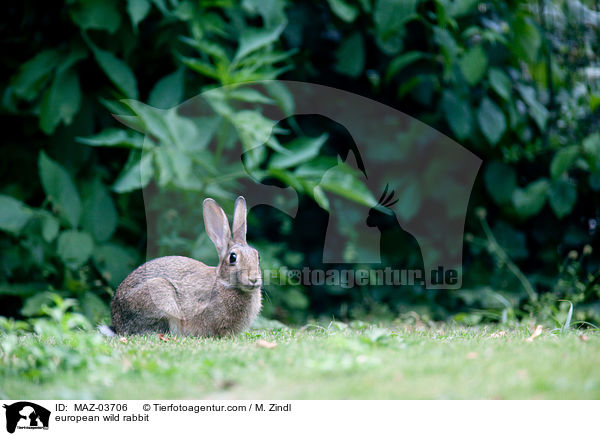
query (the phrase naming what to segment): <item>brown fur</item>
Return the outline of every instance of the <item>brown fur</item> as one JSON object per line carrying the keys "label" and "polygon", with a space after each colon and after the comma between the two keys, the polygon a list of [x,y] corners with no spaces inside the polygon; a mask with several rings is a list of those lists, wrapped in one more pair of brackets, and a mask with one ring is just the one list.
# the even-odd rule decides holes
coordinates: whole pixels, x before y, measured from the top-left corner
{"label": "brown fur", "polygon": [[[191,258],[176,256],[161,257],[147,262],[136,269],[120,284],[111,303],[112,325],[117,334],[136,334],[154,332],[200,336],[222,336],[240,333],[249,327],[261,310],[261,275],[257,251],[246,244],[246,207],[244,198],[239,196],[235,207],[232,239],[225,213],[211,198],[204,201],[203,208],[205,225],[208,235],[219,251],[219,265],[211,267]],[[236,255],[236,262],[230,264],[229,257],[233,251]]]}

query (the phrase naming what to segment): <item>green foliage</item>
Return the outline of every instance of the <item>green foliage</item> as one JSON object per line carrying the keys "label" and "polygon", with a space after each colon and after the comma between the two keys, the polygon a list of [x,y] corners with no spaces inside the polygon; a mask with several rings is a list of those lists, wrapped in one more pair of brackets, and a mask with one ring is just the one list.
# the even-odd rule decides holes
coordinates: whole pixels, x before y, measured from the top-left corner
{"label": "green foliage", "polygon": [[461,99],[455,94],[450,91],[444,91],[442,98],[442,107],[450,127],[457,138],[462,140],[470,135],[473,123],[473,119],[471,109],[469,105],[465,100]]}
{"label": "green foliage", "polygon": [[43,381],[55,376],[57,372],[85,371],[94,372],[101,366],[111,351],[100,334],[93,331],[88,319],[81,314],[72,312],[72,308],[77,304],[76,300],[68,299],[64,300],[55,294],[51,296],[52,304],[44,304],[39,311],[42,317],[34,318],[28,322],[16,321],[0,316],[0,374],[5,380],[14,377],[37,382]]}
{"label": "green foliage", "polygon": [[469,49],[464,55],[459,62],[460,68],[467,82],[470,86],[474,86],[484,77],[488,63],[486,54],[480,44]]}
{"label": "green foliage", "polygon": [[8,233],[18,234],[32,217],[32,213],[30,209],[20,201],[10,196],[0,195],[0,229]]}
{"label": "green foliage", "polygon": [[558,218],[562,218],[571,212],[577,200],[577,190],[575,186],[568,181],[564,180],[553,181],[548,194],[549,203]]}
{"label": "green foliage", "polygon": [[509,205],[512,201],[512,197],[517,187],[517,177],[516,170],[512,167],[501,162],[493,161],[488,164],[485,170],[484,177],[485,185],[493,201],[500,206],[504,206]]}
{"label": "green foliage", "polygon": [[375,24],[376,42],[381,50],[388,55],[396,54],[403,48],[403,41],[406,31],[406,24],[413,19],[417,18],[416,9],[419,0],[376,0],[373,13],[373,20]]}
{"label": "green foliage", "polygon": [[[339,316],[372,310],[387,313],[416,309],[443,317],[477,306],[499,316],[559,310],[561,297],[574,302],[574,319],[600,320],[596,279],[600,253],[584,252],[595,245],[600,173],[600,142],[598,110],[600,84],[583,66],[598,62],[598,35],[581,16],[572,13],[568,2],[483,3],[473,0],[398,0],[305,2],[248,0],[235,2],[77,0],[66,2],[63,8],[30,12],[17,5],[7,9],[23,38],[7,43],[1,105],[9,125],[0,202],[0,297],[11,298],[10,314],[31,315],[47,300],[48,291],[79,300],[79,309],[96,322],[107,318],[107,301],[122,279],[144,258],[146,223],[140,189],[154,185],[177,196],[212,196],[229,205],[245,171],[241,164],[226,164],[223,158],[238,140],[245,152],[244,164],[258,180],[268,179],[289,185],[327,211],[332,193],[368,206],[375,202],[355,171],[343,165],[329,172],[328,135],[277,126],[262,107],[277,105],[284,113],[293,114],[294,99],[277,81],[259,90],[242,85],[247,81],[281,78],[330,84],[391,104],[454,138],[486,161],[470,205],[489,211],[490,223],[486,233],[477,214],[469,213],[464,261],[465,293],[417,293],[383,302],[369,289],[354,289],[316,306],[304,287],[272,287],[264,313],[298,323],[316,309]],[[169,231],[157,251],[178,249],[182,254],[210,256],[213,251],[197,224],[165,211],[156,212]],[[312,254],[276,244],[261,221],[253,223],[265,267],[300,267]],[[174,108],[186,99],[210,89],[207,99],[215,116],[185,117]],[[398,191],[402,218],[410,220],[422,206],[417,185]],[[587,260],[575,268],[568,256],[573,250]],[[472,289],[494,289],[477,298],[466,297]],[[553,20],[543,19],[539,6],[551,8]],[[278,230],[289,236],[290,226],[283,221]],[[114,121],[111,112],[133,130]],[[59,36],[47,39],[45,31]]]}
{"label": "green foliage", "polygon": [[498,106],[491,100],[489,98],[485,98],[482,102],[477,113],[477,117],[482,132],[491,145],[493,146],[497,144],[506,130],[507,126],[505,116]]}
{"label": "green foliage", "polygon": [[42,185],[46,194],[47,198],[72,227],[78,226],[82,210],[81,201],[74,182],[72,178],[67,171],[51,159],[42,151],[39,157],[39,172]]}
{"label": "green foliage", "polygon": [[99,65],[113,84],[119,89],[125,97],[136,99],[138,96],[137,86],[135,77],[127,64],[112,53],[99,48],[88,39],[87,41]]}
{"label": "green foliage", "polygon": [[60,234],[58,239],[57,250],[58,254],[68,268],[76,269],[87,262],[93,251],[93,240],[89,234],[73,230],[67,230]]}
{"label": "green foliage", "polygon": [[549,182],[545,179],[540,179],[523,188],[517,188],[513,193],[512,201],[517,213],[520,217],[525,218],[535,215],[540,212],[545,203],[549,187]]}
{"label": "green foliage", "polygon": [[339,73],[356,78],[363,72],[365,63],[365,52],[364,41],[360,33],[355,33],[348,38],[339,48],[336,53],[337,61],[335,68]]}

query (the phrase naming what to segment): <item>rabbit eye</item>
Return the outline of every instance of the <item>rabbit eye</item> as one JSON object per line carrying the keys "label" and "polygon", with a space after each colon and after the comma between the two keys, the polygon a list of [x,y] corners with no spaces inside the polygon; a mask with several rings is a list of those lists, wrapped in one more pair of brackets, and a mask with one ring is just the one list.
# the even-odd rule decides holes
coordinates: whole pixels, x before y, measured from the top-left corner
{"label": "rabbit eye", "polygon": [[231,252],[229,258],[229,262],[232,264],[236,262],[237,258],[237,256],[235,252]]}

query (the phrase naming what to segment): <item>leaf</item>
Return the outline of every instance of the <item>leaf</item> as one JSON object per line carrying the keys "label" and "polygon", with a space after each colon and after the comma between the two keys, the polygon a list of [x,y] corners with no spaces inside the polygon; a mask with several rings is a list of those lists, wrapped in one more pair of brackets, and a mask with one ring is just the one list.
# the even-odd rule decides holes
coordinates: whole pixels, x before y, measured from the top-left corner
{"label": "leaf", "polygon": [[436,26],[433,29],[433,42],[440,47],[441,60],[443,61],[443,76],[444,80],[454,80],[454,66],[458,57],[459,50],[457,41],[449,30]]}
{"label": "leaf", "polygon": [[509,45],[515,54],[517,58],[522,59],[531,64],[535,62],[542,42],[542,38],[536,25],[532,23],[532,20],[522,15],[518,15],[512,25],[513,43]]}
{"label": "leaf", "polygon": [[558,218],[562,218],[571,212],[577,200],[577,189],[573,184],[566,180],[554,180],[548,193],[549,204]]}
{"label": "leaf", "polygon": [[448,5],[448,9],[450,16],[454,18],[458,18],[466,15],[474,11],[478,4],[479,4],[480,0],[455,0]]}
{"label": "leaf", "polygon": [[170,151],[165,147],[159,147],[156,151],[155,155],[155,159],[158,175],[157,181],[159,186],[163,187],[167,185],[173,179],[176,172],[173,164],[171,160]]}
{"label": "leaf", "polygon": [[51,86],[43,96],[40,109],[40,128],[47,134],[52,134],[57,126],[61,121],[68,125],[72,122],[73,118],[78,111],[81,103],[81,93],[78,74],[72,69],[68,69],[64,71],[57,72]]}
{"label": "leaf", "polygon": [[391,55],[398,53],[402,49],[405,32],[405,26],[407,22],[417,17],[416,10],[416,6],[419,0],[376,0],[373,16],[376,30],[376,41],[381,50],[386,54]]}
{"label": "leaf", "polygon": [[194,71],[198,72],[204,76],[216,79],[220,81],[222,77],[215,67],[208,63],[194,58],[180,56],[179,58],[182,63],[189,68]]}
{"label": "leaf", "polygon": [[329,5],[331,9],[337,17],[348,23],[352,23],[357,18],[359,12],[358,7],[350,4],[344,0],[327,0]]}
{"label": "leaf", "polygon": [[309,194],[314,200],[322,209],[326,211],[330,211],[330,207],[329,200],[326,195],[322,188],[319,186],[314,186],[311,193],[309,190]]}
{"label": "leaf", "polygon": [[360,32],[355,32],[342,43],[336,52],[336,62],[334,69],[338,72],[347,76],[356,78],[361,74],[364,68],[365,60],[365,51],[363,39]]}
{"label": "leaf", "polygon": [[137,29],[138,24],[147,16],[151,8],[151,4],[149,0],[127,0],[127,11],[130,17],[133,27]]}
{"label": "leaf", "polygon": [[493,101],[486,97],[483,100],[478,112],[477,116],[481,130],[484,135],[490,144],[494,145],[498,143],[506,129],[506,121],[504,113],[501,110]]}
{"label": "leaf", "polygon": [[121,282],[136,266],[136,258],[134,253],[120,245],[108,243],[95,247],[92,257],[94,264],[104,279],[115,289],[118,287]]}
{"label": "leaf", "polygon": [[[138,120],[138,128],[150,135],[152,139],[167,147],[174,147],[180,150],[196,151],[200,148],[198,144],[205,143],[208,135],[212,135],[212,129],[207,132],[199,130],[198,125],[190,118],[178,114],[176,107],[166,110],[161,110],[134,100],[125,100],[124,103],[128,106],[136,113]],[[154,148],[153,143],[147,139],[144,143],[145,147]]]}
{"label": "leaf", "polygon": [[348,171],[349,167],[345,164],[337,164],[339,165],[330,169],[325,173],[319,185],[324,189],[333,193],[340,195],[358,203],[370,207],[374,206],[376,202],[371,193],[361,180],[357,179],[357,172],[352,172]]}
{"label": "leaf", "polygon": [[283,23],[276,26],[257,29],[258,28],[245,28],[241,33],[239,45],[235,58],[236,60],[240,60],[252,52],[269,45],[278,40],[287,23]]}
{"label": "leaf", "polygon": [[473,122],[473,118],[469,104],[454,93],[450,91],[444,91],[442,97],[442,108],[451,129],[458,139],[461,140],[469,136],[471,132],[471,126]]}
{"label": "leaf", "polygon": [[51,73],[61,60],[61,56],[57,49],[49,49],[39,53],[34,57],[23,64],[19,69],[18,74],[13,77],[11,85],[14,93],[21,98],[30,101],[37,97],[45,84]]}
{"label": "leaf", "polygon": [[600,133],[596,132],[586,137],[583,141],[583,149],[586,155],[586,159],[592,168],[599,172],[600,168]]}
{"label": "leaf", "polygon": [[235,127],[241,142],[245,151],[252,150],[261,147],[266,144],[278,152],[285,154],[290,153],[278,143],[275,137],[271,135],[276,122],[266,117],[259,112],[250,110],[241,110],[232,115],[231,120]]}
{"label": "leaf", "polygon": [[542,325],[538,325],[535,330],[530,337],[526,339],[526,342],[533,342],[533,340],[541,335],[543,331],[543,329]]}
{"label": "leaf", "polygon": [[33,212],[22,202],[10,196],[0,194],[0,230],[11,233],[16,235],[20,233],[20,232],[32,216]]}
{"label": "leaf", "polygon": [[522,84],[518,84],[517,88],[519,92],[527,104],[529,111],[530,116],[534,119],[540,130],[544,130],[549,117],[549,113],[547,109],[540,103],[536,96],[536,93],[534,88],[530,86],[526,86]]}
{"label": "leaf", "polygon": [[49,292],[39,292],[26,299],[20,312],[23,316],[27,317],[31,317],[42,314],[42,307],[52,302],[53,296],[56,294]]}
{"label": "leaf", "polygon": [[178,70],[164,77],[158,81],[150,93],[148,104],[155,107],[162,109],[170,108],[179,104],[182,102],[184,93],[184,74],[185,70],[183,68],[179,68]]}
{"label": "leaf", "polygon": [[108,128],[92,136],[84,137],[76,137],[77,142],[91,146],[110,147],[117,147],[142,149],[144,145],[144,136],[134,131],[114,128]]}
{"label": "leaf", "polygon": [[409,65],[425,57],[425,55],[423,52],[415,51],[411,51],[402,54],[396,57],[392,60],[388,66],[384,79],[385,81],[389,81],[403,69]]}
{"label": "leaf", "polygon": [[90,291],[82,293],[84,294],[78,298],[81,306],[82,312],[85,316],[95,324],[97,324],[111,317],[111,312],[109,306],[97,295]]}
{"label": "leaf", "polygon": [[318,155],[321,148],[328,138],[328,134],[322,134],[321,136],[312,138],[313,137],[303,137],[295,139],[286,144],[286,150],[289,152],[285,154],[276,154],[272,157],[269,167],[277,169],[283,169],[293,167],[310,160]]}
{"label": "leaf", "polygon": [[497,94],[505,100],[510,100],[512,95],[512,83],[509,77],[501,70],[497,68],[492,68],[489,72],[489,78],[491,87],[495,90]]}
{"label": "leaf", "polygon": [[64,264],[71,269],[77,269],[87,262],[93,252],[94,244],[92,237],[88,233],[74,230],[68,230],[61,233],[58,239],[57,252]]}
{"label": "leaf", "polygon": [[271,349],[277,347],[277,343],[275,342],[271,342],[260,339],[256,342],[256,345],[261,348]]}
{"label": "leaf", "polygon": [[175,7],[172,13],[174,17],[184,22],[189,21],[196,17],[196,9],[194,3],[187,1],[182,2],[172,3]]}
{"label": "leaf", "polygon": [[172,134],[173,126],[169,126],[166,115],[168,111],[158,109],[136,100],[123,100],[122,102],[132,110],[137,117],[137,128],[142,131],[147,135],[151,135],[157,139],[161,143],[168,145],[172,144],[175,141]]}
{"label": "leaf", "polygon": [[41,182],[45,192],[48,198],[62,216],[64,216],[72,227],[77,227],[81,214],[81,201],[74,183],[68,172],[57,163],[51,159],[42,151],[40,154],[38,163]]}
{"label": "leaf", "polygon": [[566,301],[568,302],[570,307],[569,308],[565,321],[562,327],[561,326],[561,331],[562,333],[566,333],[570,329],[573,312],[574,307],[572,302],[567,300],[558,300],[561,301]]}
{"label": "leaf", "polygon": [[550,115],[549,111],[540,103],[536,102],[535,104],[531,104],[529,108],[529,113],[539,127],[541,131],[545,130],[548,119]]}
{"label": "leaf", "polygon": [[83,202],[83,211],[81,223],[83,229],[92,235],[95,241],[106,241],[112,236],[116,228],[118,218],[116,208],[110,195],[102,183],[97,179],[92,185],[91,191]]}
{"label": "leaf", "polygon": [[486,168],[484,175],[484,179],[486,188],[495,203],[499,205],[509,204],[511,202],[513,194],[517,187],[517,175],[514,168],[501,162],[493,161]]}
{"label": "leaf", "polygon": [[153,159],[153,153],[132,153],[130,155],[125,167],[118,177],[112,188],[116,193],[124,193],[143,188],[149,183],[153,176],[154,170],[152,165]]}
{"label": "leaf", "polygon": [[221,80],[221,76],[217,69],[207,62],[202,61],[198,59],[182,56],[180,56],[179,59],[184,65],[192,70],[197,72],[207,77],[210,77],[214,79]]}
{"label": "leaf", "polygon": [[481,45],[477,45],[469,49],[463,56],[459,62],[459,66],[464,77],[469,85],[474,86],[482,79],[486,71],[488,61],[487,56]]}
{"label": "leaf", "polygon": [[590,94],[589,98],[590,100],[590,110],[591,112],[595,112],[598,107],[600,107],[600,95],[598,94]]}
{"label": "leaf", "polygon": [[242,2],[242,6],[252,14],[260,14],[266,26],[271,26],[285,21],[285,13],[284,9],[286,6],[286,2],[275,0],[276,1],[254,0],[246,0]]}
{"label": "leaf", "polygon": [[122,60],[118,58],[112,53],[99,48],[89,41],[89,44],[99,65],[113,84],[128,98],[133,99],[138,99],[137,82],[135,77],[129,66]]}
{"label": "leaf", "polygon": [[118,10],[117,2],[114,0],[87,0],[74,3],[69,10],[72,19],[75,24],[83,30],[96,29],[105,30],[112,34],[119,28],[121,20],[121,16]]}
{"label": "leaf", "polygon": [[561,149],[557,151],[551,162],[550,169],[551,178],[556,179],[564,173],[569,170],[579,155],[579,146],[570,146]]}
{"label": "leaf", "polygon": [[60,225],[59,221],[51,214],[44,211],[42,218],[42,236],[46,242],[51,243],[57,236],[59,231]]}
{"label": "leaf", "polygon": [[264,84],[265,88],[271,96],[277,103],[283,112],[286,116],[290,116],[293,114],[295,105],[294,98],[290,92],[285,86],[282,82],[276,81],[269,81]]}
{"label": "leaf", "polygon": [[545,179],[540,179],[521,189],[522,188],[516,189],[513,193],[513,204],[518,214],[523,218],[527,218],[538,213],[544,205],[549,187],[549,182]]}

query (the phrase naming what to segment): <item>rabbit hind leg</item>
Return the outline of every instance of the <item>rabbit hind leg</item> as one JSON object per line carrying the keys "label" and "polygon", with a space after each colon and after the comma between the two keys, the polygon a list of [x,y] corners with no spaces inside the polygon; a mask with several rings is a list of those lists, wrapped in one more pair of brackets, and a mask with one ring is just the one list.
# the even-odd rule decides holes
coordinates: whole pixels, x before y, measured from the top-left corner
{"label": "rabbit hind leg", "polygon": [[172,332],[172,325],[183,318],[182,314],[176,299],[176,290],[174,284],[164,278],[157,277],[149,279],[134,288],[128,296],[129,303],[127,310],[131,316],[127,316],[136,327],[130,329],[133,333],[142,332],[160,332],[167,333]]}

